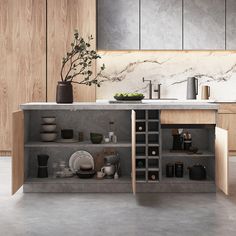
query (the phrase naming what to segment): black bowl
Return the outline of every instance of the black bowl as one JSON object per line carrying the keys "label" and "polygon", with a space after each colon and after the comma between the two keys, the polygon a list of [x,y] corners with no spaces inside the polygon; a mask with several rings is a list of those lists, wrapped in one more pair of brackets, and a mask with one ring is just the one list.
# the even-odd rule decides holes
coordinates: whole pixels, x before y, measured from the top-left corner
{"label": "black bowl", "polygon": [[103,135],[98,133],[90,133],[90,139],[93,144],[100,144],[101,143],[103,139]]}

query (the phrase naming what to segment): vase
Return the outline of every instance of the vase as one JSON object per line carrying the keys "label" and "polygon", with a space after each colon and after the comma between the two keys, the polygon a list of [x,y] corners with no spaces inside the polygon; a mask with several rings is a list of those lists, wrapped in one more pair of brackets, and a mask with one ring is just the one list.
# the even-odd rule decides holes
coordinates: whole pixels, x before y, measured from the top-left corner
{"label": "vase", "polygon": [[56,98],[56,102],[59,103],[73,103],[73,90],[72,85],[70,81],[59,81],[57,85]]}

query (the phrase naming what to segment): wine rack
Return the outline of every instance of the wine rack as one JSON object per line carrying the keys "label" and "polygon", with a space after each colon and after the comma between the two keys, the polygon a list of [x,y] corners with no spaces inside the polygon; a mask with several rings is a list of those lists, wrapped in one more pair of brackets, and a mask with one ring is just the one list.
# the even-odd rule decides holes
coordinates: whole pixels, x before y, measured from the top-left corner
{"label": "wine rack", "polygon": [[161,175],[161,165],[160,152],[161,148],[160,141],[160,114],[159,110],[136,110],[136,152],[136,182],[155,183],[160,181]]}

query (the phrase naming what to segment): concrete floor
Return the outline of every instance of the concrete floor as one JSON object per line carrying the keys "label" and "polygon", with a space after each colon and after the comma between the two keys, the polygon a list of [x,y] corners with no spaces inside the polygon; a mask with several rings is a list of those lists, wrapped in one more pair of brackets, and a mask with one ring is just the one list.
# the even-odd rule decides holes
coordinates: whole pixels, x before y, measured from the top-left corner
{"label": "concrete floor", "polygon": [[62,235],[112,236],[120,235],[127,236],[179,236],[177,235],[186,236],[220,236],[224,235],[229,236],[236,236],[236,183],[236,162],[230,163],[231,179],[231,194],[228,198],[221,193],[212,194],[140,194],[136,198],[129,194],[23,194],[21,190],[11,198],[10,191],[10,174],[11,162],[10,158],[0,158],[0,235],[8,236],[43,235],[58,236]]}

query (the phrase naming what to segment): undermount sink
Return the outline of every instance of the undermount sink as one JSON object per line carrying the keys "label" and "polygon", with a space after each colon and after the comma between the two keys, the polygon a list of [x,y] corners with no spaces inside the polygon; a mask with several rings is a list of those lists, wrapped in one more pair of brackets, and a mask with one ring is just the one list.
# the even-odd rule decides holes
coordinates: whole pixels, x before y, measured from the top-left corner
{"label": "undermount sink", "polygon": [[142,103],[162,103],[166,102],[177,103],[210,103],[215,101],[212,100],[199,100],[195,99],[193,100],[181,99],[179,100],[175,98],[163,98],[159,99],[144,99],[143,98]]}

